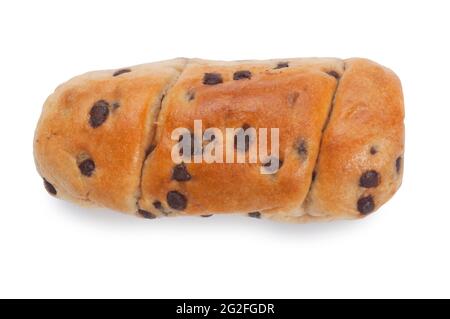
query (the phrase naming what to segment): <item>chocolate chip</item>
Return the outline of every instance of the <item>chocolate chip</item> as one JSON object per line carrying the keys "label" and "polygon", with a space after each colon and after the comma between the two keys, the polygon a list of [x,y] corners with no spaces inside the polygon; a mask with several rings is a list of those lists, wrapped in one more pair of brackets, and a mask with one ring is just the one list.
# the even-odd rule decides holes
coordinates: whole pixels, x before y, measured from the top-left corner
{"label": "chocolate chip", "polygon": [[307,158],[308,154],[308,146],[306,140],[302,139],[301,139],[296,143],[295,148],[297,152],[304,161]]}
{"label": "chocolate chip", "polygon": [[206,215],[200,215],[200,216],[205,218],[213,216],[213,214],[210,214]]}
{"label": "chocolate chip", "polygon": [[90,116],[89,120],[90,126],[94,128],[98,127],[103,124],[106,120],[109,114],[109,103],[104,100],[100,100],[96,102],[95,103],[92,107],[89,114]]}
{"label": "chocolate chip", "polygon": [[114,72],[113,75],[115,77],[125,73],[131,72],[131,69],[127,68],[123,68],[125,69],[120,69]]}
{"label": "chocolate chip", "polygon": [[299,96],[299,93],[297,92],[293,92],[289,94],[288,95],[288,104],[291,106],[293,106],[296,102]]}
{"label": "chocolate chip", "polygon": [[242,70],[240,71],[236,71],[233,75],[233,80],[250,79],[251,79],[252,75],[250,71],[246,70]]}
{"label": "chocolate chip", "polygon": [[86,176],[90,177],[95,169],[95,164],[93,160],[91,159],[85,159],[85,160],[81,162],[78,166],[80,170],[81,173]]}
{"label": "chocolate chip", "polygon": [[155,219],[156,217],[156,215],[152,213],[145,210],[139,209],[138,212],[142,217],[149,219]]}
{"label": "chocolate chip", "polygon": [[370,153],[371,155],[375,155],[378,151],[375,146],[372,146],[370,149]]}
{"label": "chocolate chip", "polygon": [[154,144],[150,144],[146,150],[145,155],[146,157],[151,154],[156,147],[156,145]]}
{"label": "chocolate chip", "polygon": [[335,70],[331,70],[325,73],[327,73],[327,74],[337,79],[341,78],[340,77],[340,74],[336,71]]}
{"label": "chocolate chip", "polygon": [[189,181],[191,178],[191,176],[187,170],[187,169],[184,163],[182,163],[177,165],[173,168],[172,175],[172,179],[173,179],[180,182],[185,181]]}
{"label": "chocolate chip", "polygon": [[205,73],[203,79],[203,84],[208,85],[214,85],[219,84],[223,82],[222,76],[218,73]]}
{"label": "chocolate chip", "polygon": [[359,181],[359,185],[362,187],[369,188],[377,187],[379,185],[380,181],[380,177],[377,171],[373,170],[371,170],[364,172],[361,176]]}
{"label": "chocolate chip", "polygon": [[400,156],[396,159],[396,163],[395,164],[397,173],[401,173],[400,172],[402,165],[402,156]]}
{"label": "chocolate chip", "polygon": [[193,90],[188,90],[186,93],[186,98],[189,102],[190,101],[194,100],[195,96],[195,91]]}
{"label": "chocolate chip", "polygon": [[162,205],[160,201],[156,200],[153,202],[153,206],[157,209],[159,210],[162,209]]}
{"label": "chocolate chip", "polygon": [[183,210],[186,208],[187,204],[187,199],[184,195],[177,191],[169,191],[167,194],[167,202],[170,207],[177,210]]}
{"label": "chocolate chip", "polygon": [[277,69],[286,68],[290,65],[289,64],[288,62],[279,62],[275,68],[273,69]]}
{"label": "chocolate chip", "polygon": [[272,161],[278,162],[278,170],[282,167],[283,163],[283,161],[282,160],[275,157],[271,157],[271,159],[263,164],[262,166],[264,166],[269,173],[273,173],[276,172],[276,167],[272,167],[271,165]]}
{"label": "chocolate chip", "polygon": [[254,218],[261,218],[261,213],[259,212],[251,212],[247,214],[249,215],[247,216]]}
{"label": "chocolate chip", "polygon": [[50,183],[44,178],[43,180],[45,189],[46,189],[48,193],[52,195],[56,195],[57,193],[57,192],[54,186]]}
{"label": "chocolate chip", "polygon": [[313,171],[312,174],[312,182],[314,182],[316,178],[317,175],[316,171]]}
{"label": "chocolate chip", "polygon": [[357,204],[357,209],[361,214],[366,215],[374,211],[375,207],[374,201],[372,196],[370,195],[366,196],[365,196],[358,199]]}

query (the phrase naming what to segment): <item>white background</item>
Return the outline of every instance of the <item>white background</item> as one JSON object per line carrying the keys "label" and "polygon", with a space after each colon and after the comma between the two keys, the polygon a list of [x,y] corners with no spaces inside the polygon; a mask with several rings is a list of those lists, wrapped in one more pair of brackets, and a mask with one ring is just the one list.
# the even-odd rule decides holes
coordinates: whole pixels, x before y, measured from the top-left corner
{"label": "white background", "polygon": [[[233,297],[450,297],[450,169],[449,165],[450,89],[449,9],[444,1],[241,1],[0,1],[0,106],[1,169],[0,234],[0,297],[156,297],[160,298]],[[364,220],[301,225],[285,224],[234,216],[144,220],[102,209],[87,209],[53,198],[46,193],[34,166],[32,151],[33,134],[44,100],[58,84],[77,74],[96,69],[115,68],[178,56],[233,60],[314,56],[367,57],[393,69],[403,82],[406,110],[406,146],[404,182],[398,193],[376,213]]]}

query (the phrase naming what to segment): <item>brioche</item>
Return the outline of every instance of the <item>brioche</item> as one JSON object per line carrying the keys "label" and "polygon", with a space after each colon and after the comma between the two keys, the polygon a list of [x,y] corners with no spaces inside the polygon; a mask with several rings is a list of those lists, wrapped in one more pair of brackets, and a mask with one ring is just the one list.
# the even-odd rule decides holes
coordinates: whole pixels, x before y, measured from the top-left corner
{"label": "brioche", "polygon": [[[37,170],[43,179],[45,188],[51,195],[86,205],[100,206],[148,218],[183,215],[207,216],[230,213],[290,222],[361,218],[373,212],[392,197],[401,184],[403,169],[404,133],[404,108],[400,81],[392,71],[367,59],[316,58],[226,62],[180,58],[115,70],[90,72],[76,77],[61,85],[46,100],[35,132],[34,155]],[[232,160],[240,156],[245,162],[205,161],[206,153],[212,147],[227,154],[233,148],[221,145],[225,140],[234,146]],[[270,147],[278,147],[278,155],[262,156],[260,146],[262,129],[274,130],[278,132],[277,140],[270,140]],[[190,141],[191,151],[175,149],[173,145]],[[177,140],[173,133],[181,128],[188,132]],[[205,141],[207,128],[215,128],[216,132]],[[235,128],[234,140],[228,135],[228,128]],[[183,160],[173,160],[178,153]],[[240,131],[244,139],[236,139]]]}

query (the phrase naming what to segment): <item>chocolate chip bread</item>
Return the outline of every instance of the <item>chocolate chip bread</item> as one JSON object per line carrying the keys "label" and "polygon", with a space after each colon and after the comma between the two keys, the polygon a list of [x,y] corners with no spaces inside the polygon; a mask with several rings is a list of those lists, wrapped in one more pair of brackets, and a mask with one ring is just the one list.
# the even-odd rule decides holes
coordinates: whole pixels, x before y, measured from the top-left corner
{"label": "chocolate chip bread", "polygon": [[[363,217],[376,210],[392,196],[401,184],[404,143],[403,100],[400,82],[393,72],[369,60],[321,58],[226,62],[182,58],[116,70],[91,72],[74,78],[58,87],[45,103],[35,134],[34,145],[35,162],[49,194],[88,205],[101,206],[150,218],[162,216],[189,215],[208,216],[221,213],[239,213],[254,217],[296,222]],[[212,126],[224,134],[228,127],[246,132],[252,129],[256,132],[262,128],[278,128],[278,155],[265,162],[261,159],[239,163],[192,161],[177,162],[173,160],[174,144],[183,140],[191,140],[190,157],[201,156],[205,151],[205,140],[198,141],[194,123],[200,119],[204,130]],[[247,159],[257,140],[245,135],[245,147],[238,147],[234,135],[234,151]],[[185,128],[190,134],[174,139],[176,128]],[[275,172],[261,173],[274,161],[278,164]],[[218,143],[221,139],[218,134],[210,136],[208,143]]]}

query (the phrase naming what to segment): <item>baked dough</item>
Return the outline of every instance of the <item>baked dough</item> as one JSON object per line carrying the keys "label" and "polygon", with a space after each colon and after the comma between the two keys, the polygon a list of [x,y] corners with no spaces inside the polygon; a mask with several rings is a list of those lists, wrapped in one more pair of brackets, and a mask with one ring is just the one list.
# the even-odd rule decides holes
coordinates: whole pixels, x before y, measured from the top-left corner
{"label": "baked dough", "polygon": [[[38,172],[43,177],[45,187],[50,194],[86,205],[101,206],[149,218],[162,216],[193,215],[206,216],[223,213],[234,213],[292,222],[360,218],[376,210],[394,194],[401,184],[403,169],[404,131],[403,120],[404,116],[403,99],[400,82],[392,71],[366,59],[352,59],[316,58],[226,62],[180,58],[116,70],[91,72],[78,76],[59,86],[46,101],[35,133],[34,154]],[[174,163],[171,158],[171,151],[175,142],[171,135],[175,128],[184,127],[193,132],[194,120],[202,120],[203,128],[216,127],[225,133],[225,128],[279,128],[279,170],[274,174],[260,174],[262,163]],[[247,149],[235,151],[247,153]]]}

